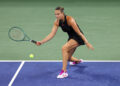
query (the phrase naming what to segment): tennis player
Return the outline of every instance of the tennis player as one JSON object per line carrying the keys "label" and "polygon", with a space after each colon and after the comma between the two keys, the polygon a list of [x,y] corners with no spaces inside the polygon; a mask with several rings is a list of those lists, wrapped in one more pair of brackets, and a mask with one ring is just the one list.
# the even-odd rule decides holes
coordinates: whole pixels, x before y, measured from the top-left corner
{"label": "tennis player", "polygon": [[81,62],[82,61],[72,56],[76,49],[78,47],[82,45],[85,45],[89,48],[87,49],[91,49],[94,50],[93,46],[90,44],[84,35],[82,31],[79,27],[74,18],[70,16],[66,15],[65,16],[64,9],[63,7],[56,7],[55,12],[54,10],[56,19],[55,21],[51,32],[47,37],[42,40],[37,42],[36,45],[38,45],[38,46],[45,43],[50,40],[54,37],[58,29],[58,27],[61,27],[62,31],[67,33],[69,37],[67,42],[64,46],[63,44],[62,50],[63,64],[63,66],[61,71],[58,75],[57,78],[63,78],[68,77],[68,74],[66,69],[67,67],[67,63],[68,61],[72,61],[74,63],[72,64],[77,64]]}

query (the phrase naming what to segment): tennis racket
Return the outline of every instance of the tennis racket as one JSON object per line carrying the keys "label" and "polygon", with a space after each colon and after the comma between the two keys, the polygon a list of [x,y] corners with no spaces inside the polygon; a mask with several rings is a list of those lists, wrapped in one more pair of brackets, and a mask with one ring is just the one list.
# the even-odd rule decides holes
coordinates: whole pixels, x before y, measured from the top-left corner
{"label": "tennis racket", "polygon": [[34,40],[31,40],[25,33],[22,28],[18,27],[11,27],[8,32],[8,35],[10,39],[17,42],[24,41],[29,41],[36,44],[38,42]]}

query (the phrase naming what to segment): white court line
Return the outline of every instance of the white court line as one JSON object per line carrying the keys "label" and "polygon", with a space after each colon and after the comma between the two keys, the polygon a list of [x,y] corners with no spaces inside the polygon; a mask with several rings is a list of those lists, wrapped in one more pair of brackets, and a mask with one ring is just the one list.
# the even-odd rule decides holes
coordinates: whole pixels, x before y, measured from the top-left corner
{"label": "white court line", "polygon": [[14,75],[11,80],[9,84],[8,85],[8,86],[12,86],[12,85],[18,74],[23,66],[25,62],[26,61],[22,61],[19,67]]}
{"label": "white court line", "polygon": [[[62,62],[62,60],[24,60],[26,62]],[[120,60],[83,60],[83,62],[120,62]],[[22,62],[23,60],[0,60],[0,62]]]}

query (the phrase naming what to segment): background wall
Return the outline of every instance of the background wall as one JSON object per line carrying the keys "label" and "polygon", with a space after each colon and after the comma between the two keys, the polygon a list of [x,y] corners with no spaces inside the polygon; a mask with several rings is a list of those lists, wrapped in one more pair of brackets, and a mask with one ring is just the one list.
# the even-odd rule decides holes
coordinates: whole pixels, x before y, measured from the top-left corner
{"label": "background wall", "polygon": [[[50,41],[45,44],[38,47],[31,43],[27,42],[15,42],[9,39],[8,36],[8,31],[10,27],[14,26],[18,26],[24,29],[24,30],[28,36],[35,40],[41,40],[47,36],[50,32],[52,28],[55,18],[54,13],[54,9],[58,6],[63,6],[65,9],[65,13],[75,18],[75,19],[84,33],[89,42],[93,45],[95,49],[94,51],[88,50],[86,46],[82,46],[78,48],[74,54],[75,57],[82,58],[86,60],[120,60],[120,30],[120,1],[118,0],[67,0],[10,0],[0,0],[0,60],[59,60],[62,59],[61,51],[61,47],[65,44],[68,38],[67,34],[63,32],[62,31],[60,27],[55,37]],[[29,56],[30,53],[36,54],[34,59],[30,59]]]}

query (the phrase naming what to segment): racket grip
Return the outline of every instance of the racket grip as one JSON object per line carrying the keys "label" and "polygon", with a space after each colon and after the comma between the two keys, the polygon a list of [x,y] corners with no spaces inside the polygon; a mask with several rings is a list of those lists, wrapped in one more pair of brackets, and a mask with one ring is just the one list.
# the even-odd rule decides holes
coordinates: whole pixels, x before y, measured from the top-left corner
{"label": "racket grip", "polygon": [[31,41],[31,42],[36,44],[37,42],[38,41],[32,40]]}

